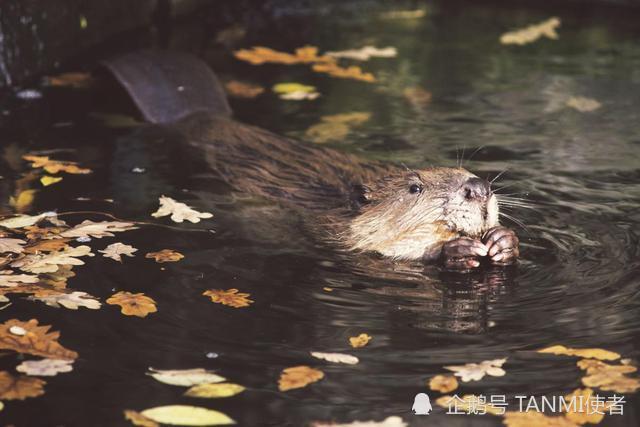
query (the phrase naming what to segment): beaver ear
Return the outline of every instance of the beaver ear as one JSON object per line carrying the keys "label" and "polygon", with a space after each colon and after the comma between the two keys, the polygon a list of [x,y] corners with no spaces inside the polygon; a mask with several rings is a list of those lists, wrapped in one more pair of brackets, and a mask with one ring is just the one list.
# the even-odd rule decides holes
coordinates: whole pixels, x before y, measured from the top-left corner
{"label": "beaver ear", "polygon": [[353,202],[359,205],[370,203],[372,199],[372,191],[367,185],[363,184],[356,184],[358,185],[353,185],[352,190],[351,198]]}

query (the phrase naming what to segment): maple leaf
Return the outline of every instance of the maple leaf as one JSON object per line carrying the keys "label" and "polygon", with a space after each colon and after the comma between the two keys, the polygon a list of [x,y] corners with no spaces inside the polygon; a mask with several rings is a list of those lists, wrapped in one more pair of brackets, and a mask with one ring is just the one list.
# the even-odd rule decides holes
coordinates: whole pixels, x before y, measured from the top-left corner
{"label": "maple leaf", "polygon": [[286,391],[304,387],[311,383],[319,381],[324,377],[324,373],[322,371],[306,366],[297,366],[284,369],[281,374],[278,385],[280,391]]}
{"label": "maple leaf", "polygon": [[159,199],[160,205],[159,209],[151,215],[156,218],[171,215],[171,220],[178,223],[182,223],[185,219],[193,223],[198,223],[202,219],[211,218],[213,215],[207,212],[199,212],[193,209],[186,204],[165,196],[161,196]]}
{"label": "maple leaf", "polygon": [[62,251],[43,254],[34,254],[28,255],[23,258],[17,260],[10,265],[27,272],[36,273],[52,273],[58,271],[60,265],[84,265],[84,262],[76,257],[87,256],[94,256],[89,246],[82,245],[77,247],[69,247]]}
{"label": "maple leaf", "polygon": [[160,427],[160,425],[151,419],[144,416],[140,413],[132,410],[125,410],[124,413],[125,419],[129,420],[133,425],[141,427]]}
{"label": "maple leaf", "polygon": [[232,289],[234,288],[226,290],[216,289],[207,290],[202,294],[210,297],[212,302],[221,304],[237,308],[247,307],[255,301],[249,299],[250,293],[240,293],[238,289]]}
{"label": "maple leaf", "polygon": [[359,363],[359,359],[356,357],[348,354],[338,353],[309,352],[314,357],[334,363],[340,363],[353,365]]}
{"label": "maple leaf", "polygon": [[133,257],[135,253],[138,249],[131,246],[119,242],[108,245],[104,250],[100,250],[97,252],[103,253],[103,256],[113,259],[116,261],[122,262],[122,255]]}
{"label": "maple leaf", "polygon": [[[71,360],[77,359],[78,355],[76,352],[67,349],[58,343],[60,332],[48,332],[51,326],[45,325],[39,326],[37,319],[31,319],[26,322],[15,319],[10,319],[0,325],[0,349],[12,350],[21,353],[49,358]],[[16,335],[10,332],[11,327],[19,327],[27,332],[23,335]]]}
{"label": "maple leaf", "polygon": [[45,303],[46,305],[58,308],[61,306],[69,309],[76,310],[80,307],[84,307],[90,309],[98,309],[101,307],[101,303],[95,297],[90,295],[85,292],[77,291],[69,293],[63,293],[51,295],[30,297],[30,299],[41,301]]}
{"label": "maple leaf", "polygon": [[358,348],[366,346],[372,338],[372,337],[367,334],[363,333],[355,337],[350,337],[349,340],[350,343],[353,348]]}
{"label": "maple leaf", "polygon": [[499,359],[484,361],[480,363],[470,363],[459,366],[444,366],[445,369],[455,372],[455,376],[461,377],[463,382],[478,381],[482,379],[485,375],[496,376],[504,376],[506,372],[500,367],[505,363],[507,359]]}
{"label": "maple leaf", "polygon": [[447,375],[435,375],[429,382],[429,389],[443,393],[448,393],[458,388],[458,382],[455,376]]}
{"label": "maple leaf", "polygon": [[26,155],[22,158],[32,163],[31,168],[42,168],[47,172],[51,174],[56,174],[62,171],[71,174],[87,174],[92,172],[91,169],[81,168],[74,162],[50,160],[48,156],[42,156]]}
{"label": "maple leaf", "polygon": [[85,220],[81,224],[77,225],[72,228],[62,232],[60,236],[69,238],[90,237],[97,238],[108,237],[112,237],[114,236],[113,232],[121,232],[139,228],[133,223],[128,222],[110,221],[94,222],[89,220]]}
{"label": "maple leaf", "polygon": [[184,258],[184,255],[176,251],[169,249],[165,249],[155,252],[150,252],[145,255],[145,258],[151,259],[155,259],[155,261],[159,263],[172,262],[176,262]]}
{"label": "maple leaf", "polygon": [[25,361],[16,367],[17,371],[33,376],[56,376],[58,373],[71,372],[73,368],[73,361],[69,360],[53,359],[46,358],[41,360],[31,361]]}
{"label": "maple leaf", "polygon": [[30,397],[36,397],[45,393],[43,388],[46,382],[40,379],[26,376],[14,376],[5,371],[0,371],[0,399],[13,400],[23,400]]}
{"label": "maple leaf", "polygon": [[24,240],[12,238],[0,238],[0,253],[10,252],[17,253],[22,253],[25,249],[21,246],[27,244]]}
{"label": "maple leaf", "polygon": [[136,293],[136,294],[124,291],[120,291],[105,301],[110,305],[121,305],[121,313],[130,316],[145,317],[150,313],[157,312],[156,304],[153,299],[141,293]]}

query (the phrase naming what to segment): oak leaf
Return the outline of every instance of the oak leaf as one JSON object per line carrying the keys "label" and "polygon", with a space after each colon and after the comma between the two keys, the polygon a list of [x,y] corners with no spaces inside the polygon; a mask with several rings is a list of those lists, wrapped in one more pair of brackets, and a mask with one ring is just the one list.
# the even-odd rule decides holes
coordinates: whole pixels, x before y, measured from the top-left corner
{"label": "oak leaf", "polygon": [[607,391],[613,391],[619,393],[628,393],[637,391],[640,387],[640,379],[626,376],[625,374],[636,372],[637,368],[631,365],[611,365],[597,360],[585,359],[577,362],[577,365],[580,369],[585,370],[587,375],[582,378],[582,383],[588,387],[595,387]]}
{"label": "oak leaf", "polygon": [[605,412],[611,405],[605,401],[600,401],[597,397],[593,395],[593,390],[589,388],[584,389],[576,389],[571,394],[564,396],[565,402],[571,402],[568,406],[568,410],[564,417],[578,425],[588,424],[598,424],[603,420]]}
{"label": "oak leaf", "polygon": [[60,265],[84,265],[84,261],[77,258],[83,256],[94,256],[89,246],[82,245],[77,247],[68,247],[62,251],[43,254],[31,254],[15,261],[10,265],[24,271],[32,273],[52,273],[58,271]]}
{"label": "oak leaf", "polygon": [[496,376],[504,376],[506,372],[500,367],[508,360],[504,358],[502,359],[489,360],[478,363],[470,363],[459,366],[445,366],[444,368],[456,373],[453,375],[460,377],[463,382],[478,381],[482,379],[485,375]]}
{"label": "oak leaf", "polygon": [[23,400],[30,397],[36,397],[45,393],[43,388],[46,382],[40,379],[26,376],[14,376],[5,371],[0,371],[0,399],[13,400]]}
{"label": "oak leaf", "polygon": [[27,243],[23,239],[8,238],[0,238],[0,253],[10,252],[15,253],[22,253],[25,249],[21,246]]}
{"label": "oak leaf", "polygon": [[218,303],[236,308],[248,307],[248,306],[255,301],[249,299],[250,293],[242,293],[237,289],[232,289],[227,290],[213,289],[203,292],[203,295],[211,297],[211,302]]}
{"label": "oak leaf", "polygon": [[363,333],[355,337],[350,337],[349,340],[350,343],[353,348],[358,348],[366,346],[372,338],[372,337],[365,333]]}
{"label": "oak leaf", "polygon": [[113,295],[105,301],[110,305],[121,305],[121,313],[130,316],[145,317],[149,314],[157,311],[156,304],[153,299],[141,293],[136,293],[136,294],[124,291],[120,291]]}
{"label": "oak leaf", "polygon": [[620,359],[620,354],[610,351],[598,348],[588,348],[580,349],[570,348],[560,345],[553,346],[538,350],[538,353],[548,353],[558,355],[562,355],[575,356],[589,359],[608,360],[610,361]]}
{"label": "oak leaf", "polygon": [[46,358],[34,361],[31,360],[23,362],[15,368],[17,371],[33,376],[54,376],[59,373],[70,372],[73,370],[73,361],[69,360],[53,359]]}
{"label": "oak leaf", "polygon": [[437,391],[443,393],[448,393],[458,388],[458,382],[455,376],[447,375],[435,375],[429,382],[429,388],[434,391]]}
{"label": "oak leaf", "polygon": [[30,283],[28,284],[37,283],[39,279],[37,275],[21,274],[0,274],[0,287],[15,287],[21,284]]}
{"label": "oak leaf", "polygon": [[30,297],[30,299],[41,301],[45,303],[46,305],[58,308],[61,306],[69,309],[76,310],[80,307],[84,307],[88,309],[98,309],[101,307],[101,303],[93,296],[81,291],[75,291],[70,293],[64,293],[42,296],[43,295]]}
{"label": "oak leaf", "polygon": [[[37,319],[32,319],[26,322],[15,319],[10,319],[0,325],[0,349],[12,350],[19,353],[28,354],[49,358],[71,360],[78,358],[78,353],[64,347],[58,343],[60,332],[48,332],[51,326],[45,325],[39,326]],[[11,333],[10,329],[15,326],[22,328],[27,332],[23,335],[19,336]]]}
{"label": "oak leaf", "polygon": [[257,46],[250,49],[244,49],[234,52],[234,56],[238,59],[248,62],[254,65],[258,65],[266,63],[294,64],[303,63],[330,62],[335,60],[327,56],[318,56],[318,48],[311,46],[306,46],[296,49],[294,54],[274,50],[266,47]]}
{"label": "oak leaf", "polygon": [[176,262],[184,258],[184,255],[176,251],[169,249],[165,249],[155,252],[150,252],[145,255],[145,258],[154,259],[158,263],[172,262]]}
{"label": "oak leaf", "polygon": [[122,255],[133,257],[135,252],[139,249],[129,245],[117,242],[107,246],[105,249],[97,251],[104,254],[103,256],[113,259],[118,262],[122,262]]}
{"label": "oak leaf", "polygon": [[287,391],[293,389],[301,388],[307,386],[308,384],[316,382],[320,380],[324,377],[324,373],[322,371],[306,366],[297,366],[286,368],[282,371],[279,381],[279,391]]}
{"label": "oak leaf", "polygon": [[73,238],[88,237],[98,238],[107,237],[112,237],[114,236],[113,232],[121,232],[139,228],[134,223],[115,221],[109,221],[95,222],[88,220],[86,220],[81,223],[67,230],[60,233],[61,237]]}
{"label": "oak leaf", "polygon": [[171,215],[171,220],[178,223],[181,223],[185,220],[189,221],[193,223],[198,223],[202,219],[211,218],[213,215],[207,212],[199,212],[193,209],[186,204],[165,196],[161,196],[159,199],[160,206],[158,210],[151,215],[156,218]]}
{"label": "oak leaf", "polygon": [[37,254],[41,252],[56,252],[69,248],[68,243],[69,239],[53,239],[49,240],[41,240],[37,241],[33,244],[31,244],[24,249],[24,253],[29,254]]}

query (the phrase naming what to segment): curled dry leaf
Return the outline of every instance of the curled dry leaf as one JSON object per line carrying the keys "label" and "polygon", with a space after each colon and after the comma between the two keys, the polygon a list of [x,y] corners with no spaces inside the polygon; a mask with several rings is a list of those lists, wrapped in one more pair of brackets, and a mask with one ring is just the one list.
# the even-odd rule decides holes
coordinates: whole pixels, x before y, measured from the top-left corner
{"label": "curled dry leaf", "polygon": [[121,232],[139,228],[134,223],[115,221],[109,221],[95,222],[88,220],[86,220],[81,223],[67,230],[60,233],[60,237],[70,238],[93,237],[93,238],[112,237],[114,236],[113,232]]}
{"label": "curled dry leaf", "polygon": [[161,424],[165,424],[183,426],[206,426],[229,425],[235,424],[235,421],[223,413],[205,408],[185,405],[170,405],[151,408],[140,412],[143,416]]}
{"label": "curled dry leaf", "polygon": [[212,302],[218,303],[236,308],[248,307],[251,303],[255,302],[249,298],[250,294],[248,293],[242,293],[237,289],[231,289],[226,290],[216,289],[207,290],[202,294],[210,297]]}
{"label": "curled dry leaf", "polygon": [[225,86],[226,91],[230,96],[238,98],[248,98],[246,99],[254,98],[265,92],[265,89],[261,86],[252,83],[242,82],[233,80],[226,83]]}
{"label": "curled dry leaf", "polygon": [[17,260],[10,265],[27,272],[34,273],[52,273],[58,271],[61,265],[84,265],[83,261],[77,258],[83,256],[94,256],[89,246],[84,245],[76,247],[69,247],[61,251],[42,254],[34,254],[28,255],[23,258]]}
{"label": "curled dry leaf", "polygon": [[620,359],[620,354],[610,351],[598,348],[590,348],[580,349],[570,348],[560,345],[553,346],[538,350],[538,353],[548,353],[558,355],[562,355],[575,356],[585,358],[603,360],[608,360],[610,361]]}
{"label": "curled dry leaf", "polygon": [[485,375],[496,376],[504,376],[506,372],[500,367],[505,363],[507,359],[499,359],[484,361],[480,363],[470,363],[459,366],[445,366],[444,368],[456,373],[454,375],[461,378],[463,382],[478,381],[482,379]]}
{"label": "curled dry leaf", "polygon": [[566,101],[566,105],[580,112],[590,112],[598,109],[602,106],[599,102],[593,99],[582,97],[571,97]]}
{"label": "curled dry leaf", "polygon": [[523,29],[505,33],[500,38],[500,43],[507,45],[511,44],[522,45],[528,44],[534,42],[544,36],[553,40],[558,39],[558,35],[556,29],[560,26],[561,22],[559,18],[553,17],[536,25],[531,25]]}
{"label": "curled dry leaf", "polygon": [[140,413],[136,411],[130,410],[125,410],[124,415],[125,419],[129,420],[134,425],[140,427],[160,427],[160,425],[154,421],[144,416]]}
{"label": "curled dry leaf", "polygon": [[103,256],[113,259],[118,262],[122,262],[122,255],[133,257],[135,252],[139,249],[129,245],[117,242],[107,246],[104,250],[100,250],[97,252],[103,253]]}
{"label": "curled dry leaf", "polygon": [[52,295],[40,296],[33,296],[28,299],[37,300],[43,302],[47,305],[58,308],[61,306],[68,309],[76,310],[80,307],[83,307],[95,310],[100,308],[101,304],[97,298],[82,291],[76,291],[69,293],[64,293]]}
{"label": "curled dry leaf", "polygon": [[33,376],[56,376],[58,373],[71,372],[73,368],[73,360],[49,359],[44,359],[33,361],[25,361],[16,367],[17,371]]}
{"label": "curled dry leaf", "polygon": [[[70,350],[59,344],[58,341],[60,334],[59,332],[49,332],[50,326],[47,325],[39,326],[37,319],[32,319],[26,322],[15,319],[10,319],[0,325],[0,349],[12,350],[21,353],[55,359],[74,360],[78,357],[78,353]],[[23,335],[19,336],[11,333],[10,330],[14,327],[20,327],[27,332]]]}
{"label": "curled dry leaf", "polygon": [[339,51],[329,51],[324,54],[334,58],[344,58],[362,61],[366,61],[373,57],[388,58],[397,56],[397,49],[394,47],[379,48],[372,46],[365,46],[359,49],[355,49]]}
{"label": "curled dry leaf", "polygon": [[334,363],[340,363],[353,365],[359,363],[359,359],[355,356],[347,354],[341,353],[333,353],[313,352],[309,352],[313,357],[324,360]]}
{"label": "curled dry leaf", "polygon": [[25,155],[23,159],[30,162],[32,168],[43,168],[47,173],[54,174],[61,172],[65,172],[71,174],[87,174],[92,172],[91,169],[85,168],[80,168],[75,162],[51,160],[48,156]]}
{"label": "curled dry leaf", "polygon": [[13,253],[22,253],[25,249],[21,246],[27,243],[23,239],[8,238],[0,238],[0,253],[12,252]]}
{"label": "curled dry leaf", "polygon": [[456,395],[452,396],[446,395],[436,399],[436,404],[444,408],[455,408],[459,411],[463,411],[469,413],[485,413],[495,415],[500,415],[504,413],[504,407],[498,407],[489,403],[483,402],[482,396],[470,395],[464,395],[460,397]]}
{"label": "curled dry leaf", "polygon": [[637,368],[631,365],[612,365],[596,360],[585,359],[578,361],[577,365],[580,369],[585,370],[587,375],[582,378],[582,383],[588,387],[595,387],[607,391],[613,391],[617,393],[631,393],[640,389],[640,379],[626,376],[625,374],[636,372]]}
{"label": "curled dry leaf", "polygon": [[435,375],[429,382],[429,388],[434,391],[437,391],[443,393],[448,393],[457,389],[458,387],[458,382],[455,376],[447,375]]}
{"label": "curled dry leaf", "polygon": [[381,421],[357,421],[346,423],[334,423],[316,422],[311,424],[311,427],[407,427],[408,425],[401,417],[397,416],[391,416]]}
{"label": "curled dry leaf", "polygon": [[350,66],[345,68],[341,67],[334,62],[327,62],[325,63],[318,63],[313,65],[312,69],[317,72],[329,74],[331,76],[341,78],[353,79],[366,82],[375,82],[376,80],[375,76],[371,73],[363,72],[361,68],[357,66]]}
{"label": "curled dry leaf", "polygon": [[171,220],[178,223],[181,223],[185,220],[189,221],[193,223],[198,223],[202,219],[211,218],[213,215],[207,212],[199,212],[193,209],[186,204],[165,196],[159,197],[160,206],[158,210],[151,215],[156,218],[171,215]]}
{"label": "curled dry leaf", "polygon": [[366,346],[372,338],[372,337],[365,333],[361,333],[361,334],[355,337],[350,337],[349,340],[350,343],[353,348],[358,348]]}
{"label": "curled dry leaf", "polygon": [[5,371],[0,371],[0,399],[13,400],[23,400],[30,397],[36,397],[44,394],[44,386],[46,382],[40,379],[26,376],[14,376]]}
{"label": "curled dry leaf", "polygon": [[504,413],[503,424],[508,427],[578,427],[578,424],[563,416],[548,416],[543,413],[534,411],[522,412],[508,411]]}
{"label": "curled dry leaf", "polygon": [[204,384],[220,383],[226,381],[226,379],[218,375],[213,371],[200,368],[177,370],[159,370],[150,367],[147,375],[151,376],[158,381],[163,383],[177,386],[190,387],[197,385]]}
{"label": "curled dry leaf", "polygon": [[330,62],[334,59],[327,56],[318,56],[318,48],[311,46],[306,46],[296,49],[293,54],[278,51],[265,47],[257,47],[249,49],[245,49],[234,52],[234,56],[238,59],[248,62],[254,65],[258,65],[266,63],[294,64],[305,63]]}
{"label": "curled dry leaf", "polygon": [[159,263],[172,262],[176,262],[184,258],[184,255],[176,251],[169,249],[165,249],[155,252],[150,252],[145,255],[145,258],[154,259]]}
{"label": "curled dry leaf", "polygon": [[145,317],[151,313],[157,312],[156,304],[153,299],[141,293],[132,293],[124,291],[120,291],[110,297],[106,302],[111,305],[117,305],[121,306],[121,313],[130,316]]}
{"label": "curled dry leaf", "polygon": [[185,396],[191,397],[208,398],[218,398],[231,397],[244,391],[245,387],[237,384],[229,383],[219,383],[215,384],[209,383],[204,383],[192,387],[185,392]]}
{"label": "curled dry leaf", "polygon": [[287,391],[293,389],[301,388],[307,386],[308,384],[316,382],[320,380],[324,377],[324,373],[317,369],[311,368],[308,366],[297,366],[293,367],[290,367],[283,370],[279,380],[279,391]]}

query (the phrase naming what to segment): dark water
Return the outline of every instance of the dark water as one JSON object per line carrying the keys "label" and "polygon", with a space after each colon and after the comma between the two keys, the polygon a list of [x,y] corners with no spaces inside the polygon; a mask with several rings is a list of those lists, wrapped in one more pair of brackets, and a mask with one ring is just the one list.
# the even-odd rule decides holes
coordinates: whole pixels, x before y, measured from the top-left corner
{"label": "dark water", "polygon": [[[158,312],[144,319],[123,316],[110,304],[96,311],[56,309],[14,295],[0,318],[36,319],[62,332],[61,343],[81,354],[72,372],[47,379],[46,395],[22,401],[5,401],[2,424],[21,426],[127,425],[121,411],[178,403],[204,406],[222,411],[246,426],[302,426],[314,421],[378,420],[397,414],[411,425],[501,425],[498,416],[448,416],[438,407],[429,418],[411,415],[414,394],[427,391],[426,381],[450,365],[507,357],[507,375],[464,384],[457,392],[490,395],[563,395],[581,386],[574,358],[538,355],[533,350],[555,344],[579,347],[602,347],[636,360],[640,355],[639,245],[640,205],[640,28],[633,13],[586,8],[473,6],[466,3],[428,3],[426,17],[410,20],[380,20],[377,9],[347,7],[323,13],[284,14],[278,21],[249,30],[238,46],[266,45],[287,51],[307,42],[328,51],[369,45],[398,47],[398,58],[369,60],[361,66],[380,77],[376,84],[329,78],[300,67],[277,65],[251,66],[234,60],[224,47],[209,42],[201,53],[226,77],[251,80],[266,86],[288,80],[317,85],[323,97],[311,102],[287,102],[270,95],[232,103],[239,119],[290,136],[304,138],[304,131],[324,115],[361,111],[372,112],[372,118],[334,146],[367,157],[406,163],[410,166],[454,165],[464,149],[465,166],[481,176],[493,177],[506,170],[494,185],[528,200],[535,208],[508,211],[527,228],[505,221],[520,234],[522,258],[517,268],[485,270],[465,275],[448,274],[433,268],[385,264],[370,258],[339,255],[311,240],[300,219],[272,204],[232,193],[194,153],[177,143],[171,134],[157,129],[112,129],[86,114],[100,108],[85,91],[48,90],[39,102],[6,101],[3,122],[2,200],[13,194],[29,165],[16,159],[27,151],[53,150],[52,157],[75,160],[95,170],[90,176],[65,176],[62,182],[40,190],[29,212],[103,211],[124,219],[170,224],[150,217],[163,193],[215,215],[214,219],[170,228],[150,226],[88,243],[95,251],[118,240],[140,249],[137,256],[119,264],[96,255],[78,268],[68,287],[106,299],[116,291],[143,292],[158,301]],[[203,400],[182,397],[184,389],[162,384],[145,375],[148,366],[166,369],[206,367],[249,389],[242,394],[227,399]],[[499,34],[556,15],[561,18],[560,39],[519,47],[500,46]],[[277,380],[282,368],[304,364],[323,369],[326,378],[299,391],[277,392]],[[256,301],[250,308],[235,309],[211,303],[200,294],[209,288],[238,288]],[[606,416],[603,426],[638,426],[638,396],[627,394],[624,416]],[[361,358],[358,366],[328,364],[309,357],[310,351],[348,352]],[[141,254],[168,247],[186,254],[182,262],[156,265]],[[412,106],[401,94],[407,86],[420,86],[433,94],[426,107]],[[598,99],[602,107],[584,114],[563,105],[570,95]],[[364,332],[374,337],[368,347],[352,350],[347,339]],[[13,371],[18,359],[12,353],[0,358],[1,369]],[[77,214],[64,217],[72,224],[101,215]],[[128,115],[131,107],[115,101],[111,109]],[[145,174],[130,173],[133,166],[146,168]]]}

